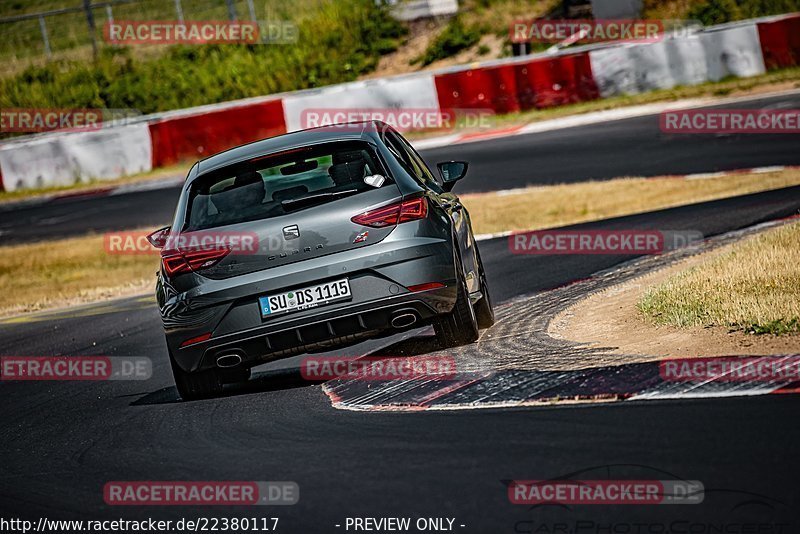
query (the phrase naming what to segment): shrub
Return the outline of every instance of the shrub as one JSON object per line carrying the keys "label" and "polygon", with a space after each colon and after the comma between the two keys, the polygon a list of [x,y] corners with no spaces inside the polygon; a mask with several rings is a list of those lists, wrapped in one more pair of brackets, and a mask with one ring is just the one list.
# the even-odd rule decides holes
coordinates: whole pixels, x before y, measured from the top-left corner
{"label": "shrub", "polygon": [[687,18],[701,21],[705,26],[750,18],[800,11],[800,0],[706,0],[693,6],[687,14]]}
{"label": "shrub", "polygon": [[698,20],[706,26],[742,19],[742,15],[738,5],[735,0],[709,0],[695,6],[689,11],[688,18],[692,20]]}
{"label": "shrub", "polygon": [[156,58],[136,59],[126,47],[104,47],[95,62],[62,61],[31,67],[12,77],[0,80],[0,107],[131,108],[147,113],[181,108],[350,81],[373,69],[381,55],[395,50],[407,30],[372,0],[335,0],[318,4],[314,11],[297,18],[299,42],[289,45],[233,45],[173,46]]}
{"label": "shrub", "polygon": [[459,17],[455,17],[450,22],[443,32],[438,35],[429,45],[421,56],[415,59],[412,63],[420,63],[424,66],[428,65],[438,60],[450,57],[465,49],[467,49],[478,43],[481,37],[481,32],[479,28],[472,26],[466,26]]}

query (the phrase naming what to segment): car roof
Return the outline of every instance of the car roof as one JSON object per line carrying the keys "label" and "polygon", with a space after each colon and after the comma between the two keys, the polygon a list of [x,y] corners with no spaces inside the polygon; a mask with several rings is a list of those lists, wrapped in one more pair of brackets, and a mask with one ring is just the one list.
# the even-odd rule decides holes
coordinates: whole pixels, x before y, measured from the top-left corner
{"label": "car roof", "polygon": [[389,128],[385,122],[375,120],[338,124],[334,126],[350,126],[349,128],[335,129],[330,126],[324,126],[288,133],[238,146],[211,156],[198,162],[197,175],[201,175],[219,168],[261,156],[305,146],[335,141],[376,140],[376,132]]}

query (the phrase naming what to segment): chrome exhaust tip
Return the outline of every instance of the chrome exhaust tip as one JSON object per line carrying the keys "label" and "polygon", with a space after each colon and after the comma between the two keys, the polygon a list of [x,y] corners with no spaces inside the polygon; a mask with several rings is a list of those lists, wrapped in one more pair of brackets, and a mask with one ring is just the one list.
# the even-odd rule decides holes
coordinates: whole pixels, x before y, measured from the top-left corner
{"label": "chrome exhaust tip", "polygon": [[401,328],[405,328],[410,326],[417,322],[417,316],[412,313],[401,313],[391,318],[391,323],[392,327],[400,329]]}
{"label": "chrome exhaust tip", "polygon": [[216,358],[216,363],[219,368],[232,368],[237,366],[243,361],[242,357],[238,354],[234,353],[224,354]]}

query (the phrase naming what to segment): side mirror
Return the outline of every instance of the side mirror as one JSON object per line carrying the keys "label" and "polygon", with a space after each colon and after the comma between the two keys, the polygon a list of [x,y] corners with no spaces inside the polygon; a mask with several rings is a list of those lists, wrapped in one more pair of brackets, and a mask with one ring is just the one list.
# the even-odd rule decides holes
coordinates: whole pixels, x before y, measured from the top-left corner
{"label": "side mirror", "polygon": [[147,236],[147,239],[154,248],[160,249],[164,248],[167,243],[168,239],[170,235],[171,227],[167,226],[157,230]]}
{"label": "side mirror", "polygon": [[468,163],[463,161],[450,161],[448,162],[441,162],[437,164],[438,170],[443,182],[443,188],[449,192],[458,180],[462,179],[466,174],[468,167]]}

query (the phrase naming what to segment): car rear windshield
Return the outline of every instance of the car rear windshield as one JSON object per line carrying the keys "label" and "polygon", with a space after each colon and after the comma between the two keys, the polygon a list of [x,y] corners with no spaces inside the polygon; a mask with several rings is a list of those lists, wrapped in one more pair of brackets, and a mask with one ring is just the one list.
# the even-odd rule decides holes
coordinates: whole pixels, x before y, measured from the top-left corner
{"label": "car rear windshield", "polygon": [[337,142],[299,148],[260,157],[213,171],[196,179],[189,190],[188,209],[184,231],[200,230],[254,220],[275,217],[322,204],[378,187],[385,186],[391,182],[371,145],[360,142]]}

